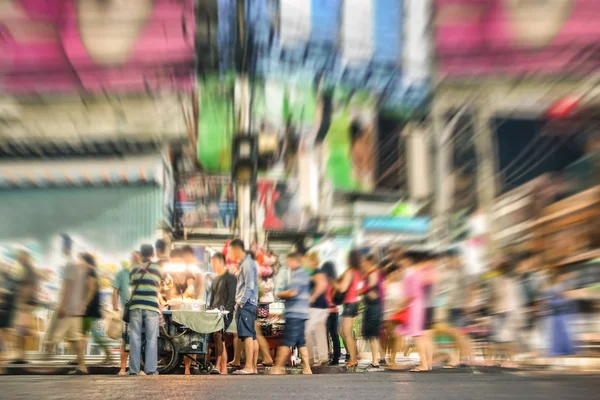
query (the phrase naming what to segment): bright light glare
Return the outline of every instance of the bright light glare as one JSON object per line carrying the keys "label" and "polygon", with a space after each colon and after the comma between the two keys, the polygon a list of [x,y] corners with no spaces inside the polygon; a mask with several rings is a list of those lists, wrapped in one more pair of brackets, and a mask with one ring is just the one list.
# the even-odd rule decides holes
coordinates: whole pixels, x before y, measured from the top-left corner
{"label": "bright light glare", "polygon": [[184,264],[167,263],[164,267],[164,271],[167,272],[173,273],[178,272],[184,272],[186,269],[186,265]]}

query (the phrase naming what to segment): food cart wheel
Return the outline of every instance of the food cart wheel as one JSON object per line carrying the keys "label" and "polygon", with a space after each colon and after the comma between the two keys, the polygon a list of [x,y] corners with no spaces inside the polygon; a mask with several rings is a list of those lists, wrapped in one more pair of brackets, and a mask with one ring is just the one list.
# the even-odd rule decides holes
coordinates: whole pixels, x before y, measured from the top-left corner
{"label": "food cart wheel", "polygon": [[209,362],[203,363],[205,362],[198,362],[198,369],[199,373],[204,375],[209,374],[213,371],[214,368],[212,364]]}
{"label": "food cart wheel", "polygon": [[[158,347],[158,364],[157,371],[161,374],[170,374],[182,364],[182,357],[179,353],[177,348],[171,339],[161,334],[158,338],[157,349]],[[143,369],[145,350],[145,346],[143,343],[141,354],[141,364]]]}

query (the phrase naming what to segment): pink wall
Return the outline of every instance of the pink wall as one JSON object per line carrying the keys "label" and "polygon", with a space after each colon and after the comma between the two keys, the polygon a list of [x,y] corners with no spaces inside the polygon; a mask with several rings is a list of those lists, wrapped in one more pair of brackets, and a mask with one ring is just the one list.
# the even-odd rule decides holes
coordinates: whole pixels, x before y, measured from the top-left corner
{"label": "pink wall", "polygon": [[[126,5],[111,14],[100,15],[93,9],[79,9],[81,2],[74,0],[9,0],[5,7],[0,1],[0,91],[19,94],[47,92],[102,91],[134,92],[144,90],[146,86],[154,90],[163,90],[191,88],[193,83],[193,68],[195,56],[193,0],[134,0],[116,3]],[[118,42],[123,49],[109,62],[102,43],[115,36],[121,38]],[[139,23],[137,29],[130,29],[132,20],[137,14]],[[89,4],[103,4],[99,0],[85,0]],[[177,78],[173,78],[173,71],[177,65]],[[82,15],[95,15],[86,19]]]}
{"label": "pink wall", "polygon": [[438,71],[449,76],[515,75],[526,74],[551,75],[566,73],[581,75],[600,70],[600,0],[532,0],[526,1],[504,0],[436,0],[436,47]]}

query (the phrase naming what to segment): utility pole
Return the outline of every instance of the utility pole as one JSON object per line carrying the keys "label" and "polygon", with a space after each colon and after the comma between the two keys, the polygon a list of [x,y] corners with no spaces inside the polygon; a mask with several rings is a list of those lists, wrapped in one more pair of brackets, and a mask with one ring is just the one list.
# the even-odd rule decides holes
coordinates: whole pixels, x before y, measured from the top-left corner
{"label": "utility pole", "polygon": [[[246,23],[246,2],[243,0],[237,0],[238,32],[238,49],[241,50],[241,59],[238,65],[239,73],[235,83],[237,87],[236,91],[239,95],[238,111],[237,132],[241,132],[244,134],[254,134],[250,132],[251,110],[251,98],[248,61],[249,57],[249,50],[247,45],[249,41]],[[239,235],[249,249],[249,245],[250,247],[252,215],[251,209],[252,205],[252,189],[254,182],[251,180],[237,183],[238,217]]]}

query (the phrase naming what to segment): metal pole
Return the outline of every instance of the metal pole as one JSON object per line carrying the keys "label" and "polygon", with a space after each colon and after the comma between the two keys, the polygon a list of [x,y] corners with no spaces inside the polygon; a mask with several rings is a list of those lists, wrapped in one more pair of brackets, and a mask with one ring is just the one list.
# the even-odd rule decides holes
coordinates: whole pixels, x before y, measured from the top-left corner
{"label": "metal pole", "polygon": [[[250,82],[248,72],[248,35],[246,23],[246,14],[245,10],[246,2],[243,0],[237,0],[238,14],[238,42],[242,57],[239,64],[240,70],[239,76],[236,80],[239,92],[238,132],[246,134],[251,134],[250,130],[251,112],[251,103]],[[252,235],[251,237],[251,221],[252,215],[251,211],[252,201],[252,182],[238,182],[237,187],[239,236],[249,248]]]}
{"label": "metal pole", "polygon": [[475,133],[475,144],[478,160],[477,179],[478,199],[479,205],[484,214],[488,230],[488,255],[494,255],[496,251],[492,238],[493,226],[492,209],[497,190],[497,184],[495,174],[495,155],[492,144],[494,132],[491,127],[491,111],[488,107],[485,96],[483,97],[479,107],[476,109],[474,117]]}
{"label": "metal pole", "polygon": [[452,127],[445,127],[444,113],[439,105],[434,104],[431,114],[433,134],[436,146],[436,178],[434,182],[435,187],[434,196],[436,196],[435,209],[435,236],[434,240],[437,245],[443,247],[449,244],[449,230],[448,213],[451,207],[452,199],[452,194],[449,187],[450,181],[449,177],[451,168],[450,157],[453,148],[450,139],[451,135],[446,134],[446,131],[451,131]]}

